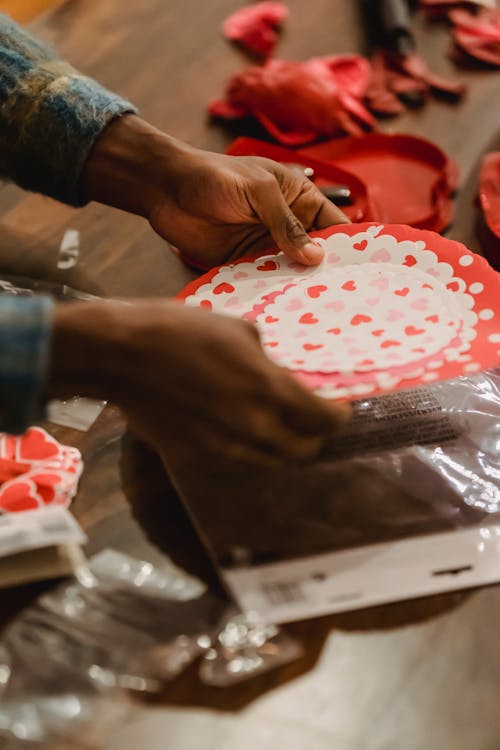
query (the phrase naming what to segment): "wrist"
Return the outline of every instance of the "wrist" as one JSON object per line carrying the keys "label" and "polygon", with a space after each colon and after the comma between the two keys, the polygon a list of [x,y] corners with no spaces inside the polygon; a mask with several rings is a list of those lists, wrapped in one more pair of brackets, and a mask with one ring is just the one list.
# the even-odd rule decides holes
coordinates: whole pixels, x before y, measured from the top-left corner
{"label": "wrist", "polygon": [[82,178],[82,187],[85,198],[116,207],[149,218],[152,209],[157,203],[161,195],[168,191],[170,178],[174,182],[174,176],[180,163],[194,151],[191,147],[165,134],[135,115],[125,115],[112,121],[97,140],[87,161]]}
{"label": "wrist", "polygon": [[71,394],[108,399],[112,396],[122,369],[123,359],[123,342],[127,337],[126,326],[122,322],[120,312],[125,306],[120,303],[109,302],[60,303],[54,310],[48,382],[48,396],[53,397],[60,397]]}

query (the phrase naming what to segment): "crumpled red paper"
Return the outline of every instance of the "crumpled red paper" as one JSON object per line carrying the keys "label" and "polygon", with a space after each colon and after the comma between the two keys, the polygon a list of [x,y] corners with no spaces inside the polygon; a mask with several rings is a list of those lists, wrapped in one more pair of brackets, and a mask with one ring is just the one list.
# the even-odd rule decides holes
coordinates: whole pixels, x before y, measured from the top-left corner
{"label": "crumpled red paper", "polygon": [[474,10],[483,7],[488,7],[489,3],[489,0],[420,0],[420,5],[426,12],[428,17],[434,19],[446,18],[450,10],[457,8],[469,9]]}
{"label": "crumpled red paper", "polygon": [[249,116],[255,117],[276,140],[286,145],[301,145],[323,137],[333,136],[342,132],[354,135],[362,133],[364,128],[374,127],[375,120],[363,104],[363,99],[371,79],[371,67],[365,57],[354,55],[317,57],[303,62],[272,60],[263,65],[251,67],[235,75],[228,83],[225,100],[214,101],[208,106],[211,115],[228,119]]}
{"label": "crumpled red paper", "polygon": [[479,182],[479,197],[481,206],[487,225],[496,237],[500,239],[500,152],[493,152],[485,155],[481,168]]}
{"label": "crumpled red paper", "polygon": [[500,10],[483,10],[478,14],[474,14],[462,9],[451,10],[448,16],[453,26],[453,39],[459,50],[474,58],[492,65],[500,66]]}
{"label": "crumpled red paper", "polygon": [[371,82],[366,93],[366,99],[368,106],[372,112],[382,115],[397,115],[405,108],[399,97],[417,96],[423,99],[433,92],[458,100],[466,90],[463,83],[445,79],[431,72],[422,57],[415,53],[403,56],[381,50],[375,53],[372,59],[372,68],[373,72]]}
{"label": "crumpled red paper", "polygon": [[270,0],[260,2],[241,8],[226,19],[223,25],[223,33],[226,38],[239,44],[253,54],[266,59],[272,54],[276,45],[278,38],[277,30],[289,14],[289,10],[284,3]]}

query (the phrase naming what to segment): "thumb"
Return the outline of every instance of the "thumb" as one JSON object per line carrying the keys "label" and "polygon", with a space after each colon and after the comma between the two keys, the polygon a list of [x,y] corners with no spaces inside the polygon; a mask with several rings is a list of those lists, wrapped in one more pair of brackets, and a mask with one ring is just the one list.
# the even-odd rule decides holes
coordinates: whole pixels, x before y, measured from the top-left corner
{"label": "thumb", "polygon": [[265,179],[252,187],[252,208],[269,232],[280,250],[299,263],[306,265],[316,265],[320,263],[324,255],[322,247],[309,237],[302,223],[289,207],[281,190],[279,183],[274,176],[270,175]]}

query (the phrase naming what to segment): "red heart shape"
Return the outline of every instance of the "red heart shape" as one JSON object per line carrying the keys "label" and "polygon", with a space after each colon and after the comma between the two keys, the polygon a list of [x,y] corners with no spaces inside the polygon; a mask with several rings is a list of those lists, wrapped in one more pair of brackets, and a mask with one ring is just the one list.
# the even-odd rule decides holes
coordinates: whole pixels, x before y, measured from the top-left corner
{"label": "red heart shape", "polygon": [[209,310],[212,310],[212,303],[208,300],[202,300],[200,303],[200,308],[205,308]]}
{"label": "red heart shape", "polygon": [[215,287],[213,291],[214,294],[219,295],[223,293],[231,293],[235,291],[235,287],[233,285],[226,282],[222,282]]}
{"label": "red heart shape", "polygon": [[354,249],[358,251],[364,251],[368,245],[368,241],[366,239],[359,242],[353,244]]}
{"label": "red heart shape", "polygon": [[410,267],[414,266],[417,262],[417,261],[413,255],[406,255],[404,263],[403,261],[403,265]]}
{"label": "red heart shape", "polygon": [[26,479],[15,479],[4,484],[0,489],[0,508],[8,512],[18,512],[37,509],[43,504],[41,499],[37,492],[34,482]]}
{"label": "red heart shape", "polygon": [[433,286],[429,284],[425,283],[423,285],[422,283],[422,288],[425,288],[433,290]]}
{"label": "red heart shape", "polygon": [[0,458],[0,483],[3,483],[25,473],[30,470],[30,465],[21,463],[11,459]]}
{"label": "red heart shape", "polygon": [[353,280],[349,280],[343,284],[341,288],[347,291],[355,291],[356,289],[356,285],[354,281]]}
{"label": "red heart shape", "polygon": [[267,342],[263,345],[271,348],[273,348],[279,345],[279,342],[274,341],[272,342]]}
{"label": "red heart shape", "polygon": [[327,287],[323,285],[315,285],[317,286],[308,287],[307,292],[310,297],[314,299],[319,297],[321,293],[327,290]]}
{"label": "red heart shape", "polygon": [[305,361],[302,359],[298,359],[294,360],[294,363],[298,365],[300,365],[304,364]]}
{"label": "red heart shape", "polygon": [[454,281],[449,283],[446,285],[446,288],[452,291],[457,291],[459,290],[459,286],[458,282]]}
{"label": "red heart shape", "polygon": [[332,328],[327,330],[327,333],[333,333],[331,334],[337,335],[341,333],[341,329],[339,328]]}
{"label": "red heart shape", "polygon": [[53,458],[61,455],[61,448],[58,442],[44,430],[38,427],[31,427],[19,439],[17,448],[18,460],[37,461]]}
{"label": "red heart shape", "polygon": [[319,322],[318,318],[313,315],[312,313],[308,312],[309,313],[305,313],[300,317],[298,322],[302,324],[315,324]]}
{"label": "red heart shape", "polygon": [[412,352],[419,353],[425,353],[426,351],[424,348],[420,347],[416,347],[412,349]]}
{"label": "red heart shape", "polygon": [[394,291],[394,294],[400,296],[407,296],[407,295],[409,292],[410,291],[408,287],[407,287],[397,290]]}
{"label": "red heart shape", "polygon": [[381,343],[381,348],[387,348],[401,345],[400,342],[392,340],[387,340]]}
{"label": "red heart shape", "polygon": [[371,332],[373,336],[380,336],[384,333],[384,329],[378,329]]}
{"label": "red heart shape", "polygon": [[412,325],[408,325],[404,330],[406,335],[411,336],[418,335],[424,333],[424,329],[419,329]]}
{"label": "red heart shape", "polygon": [[56,472],[51,472],[37,473],[31,472],[28,478],[35,483],[38,495],[40,496],[44,504],[51,504],[54,500],[56,496],[56,488],[61,487],[63,483],[63,475]]}
{"label": "red heart shape", "polygon": [[425,320],[433,323],[438,323],[439,321],[439,316],[437,315],[430,315],[426,317],[425,316]]}
{"label": "red heart shape", "polygon": [[316,345],[307,343],[303,345],[304,350],[308,351],[312,351],[317,350],[323,348],[323,345],[321,344]]}
{"label": "red heart shape", "polygon": [[372,321],[372,317],[362,314],[356,314],[351,320],[351,325],[356,326],[360,325],[362,323],[368,323]]}
{"label": "red heart shape", "polygon": [[361,364],[359,365],[374,365],[375,363],[373,360],[369,359],[365,359],[359,363]]}
{"label": "red heart shape", "polygon": [[279,318],[275,317],[271,316],[273,315],[268,315],[267,317],[266,315],[265,322],[268,323],[274,323],[279,321]]}
{"label": "red heart shape", "polygon": [[257,270],[262,271],[272,271],[277,269],[278,268],[278,264],[271,260],[267,260],[269,261],[265,261],[262,265],[257,266]]}

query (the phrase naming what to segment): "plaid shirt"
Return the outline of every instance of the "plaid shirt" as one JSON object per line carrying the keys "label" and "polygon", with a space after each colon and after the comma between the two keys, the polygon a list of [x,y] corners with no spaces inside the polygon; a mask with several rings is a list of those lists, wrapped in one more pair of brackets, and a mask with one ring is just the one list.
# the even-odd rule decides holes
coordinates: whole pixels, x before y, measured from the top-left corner
{"label": "plaid shirt", "polygon": [[[85,201],[80,190],[80,179],[87,158],[96,139],[109,122],[116,117],[135,110],[132,105],[76,71],[67,63],[58,59],[51,49],[31,37],[7,17],[0,14],[0,177],[12,180],[25,189],[42,193],[74,206],[84,205]],[[25,297],[0,294],[0,431],[21,432],[30,424],[43,416],[44,390],[47,375],[53,303],[48,297]]]}

